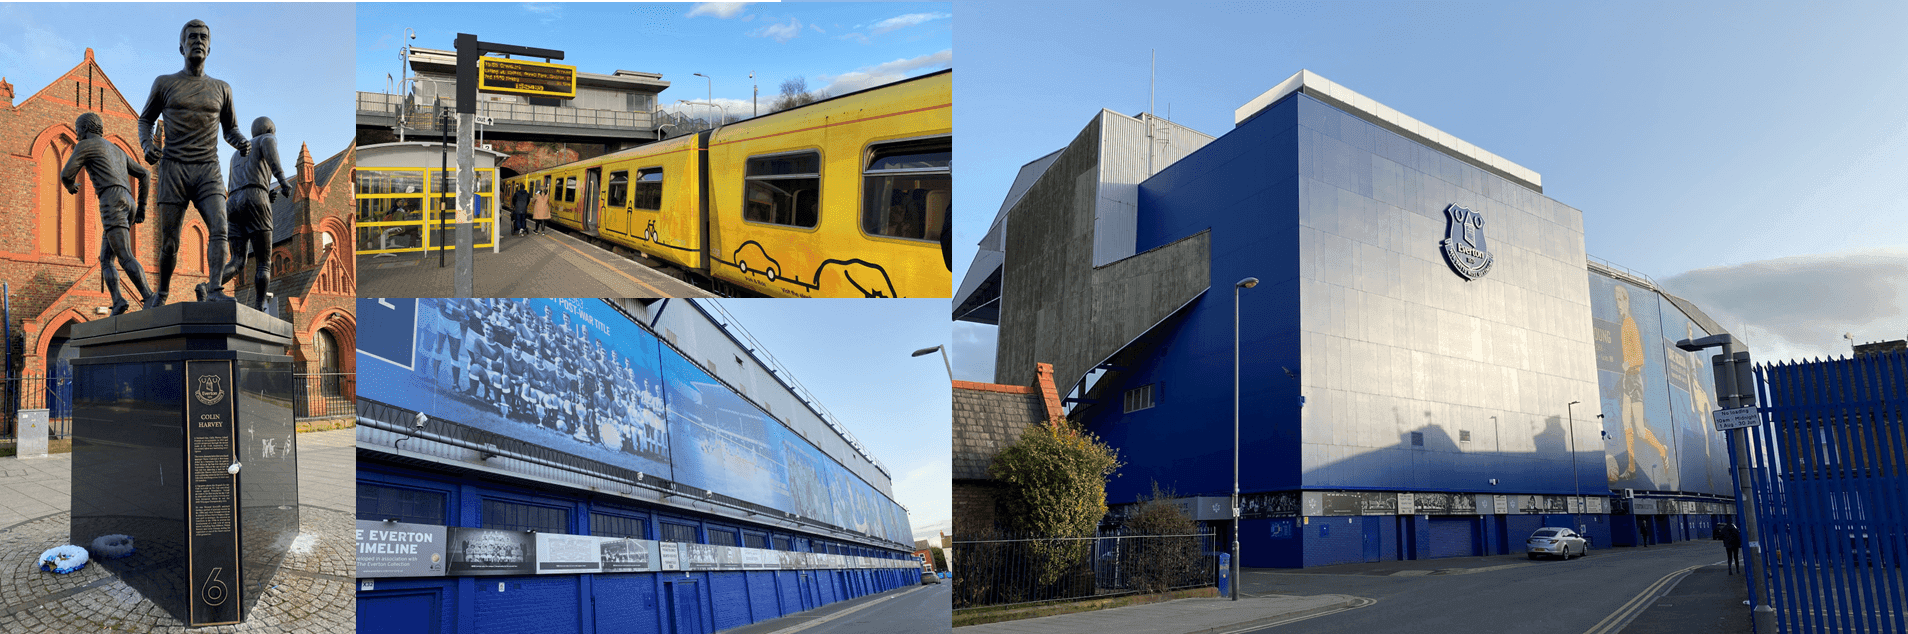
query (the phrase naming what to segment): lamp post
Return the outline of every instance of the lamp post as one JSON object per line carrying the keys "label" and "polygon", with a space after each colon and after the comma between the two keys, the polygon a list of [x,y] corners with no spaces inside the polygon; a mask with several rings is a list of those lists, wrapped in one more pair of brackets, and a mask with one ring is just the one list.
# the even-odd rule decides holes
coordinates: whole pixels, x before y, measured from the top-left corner
{"label": "lamp post", "polygon": [[[1748,444],[1748,427],[1729,429],[1736,470],[1736,495],[1741,504],[1743,525],[1742,538],[1749,551],[1745,559],[1748,571],[1754,582],[1756,607],[1751,613],[1756,632],[1776,632],[1776,620],[1760,546],[1756,499],[1747,493],[1746,488],[1752,486]],[[1749,373],[1750,356],[1745,345],[1727,332],[1692,340],[1687,339],[1677,342],[1677,348],[1691,352],[1720,346],[1723,353],[1712,358],[1718,392],[1716,396],[1717,406],[1723,410],[1757,406],[1752,379]]]}
{"label": "lamp post", "polygon": [[1572,401],[1567,404],[1567,413],[1569,417],[1570,428],[1570,445],[1573,480],[1576,497],[1573,501],[1571,512],[1574,520],[1578,520],[1577,516],[1581,511],[1583,504],[1581,493],[1580,476],[1577,469],[1577,451],[1575,447],[1574,414],[1573,406],[1580,403],[1580,401]]}
{"label": "lamp post", "polygon": [[752,117],[759,116],[759,109],[757,105],[757,101],[759,96],[759,86],[753,82],[753,71],[750,71],[749,76],[752,82],[752,97],[751,101],[752,107]]}
{"label": "lamp post", "polygon": [[948,375],[951,382],[953,379],[951,372],[951,363],[949,363],[945,349],[941,344],[933,347],[921,349],[913,352],[910,357],[917,357],[936,352],[940,352],[944,361],[944,365],[947,369]]}
{"label": "lamp post", "polygon": [[695,76],[700,76],[704,77],[708,84],[707,87],[707,99],[709,103],[713,104],[712,89],[712,78],[701,73],[691,73]]}
{"label": "lamp post", "polygon": [[1238,601],[1239,583],[1239,572],[1241,567],[1239,534],[1240,530],[1239,477],[1240,441],[1239,423],[1240,415],[1240,393],[1239,389],[1240,361],[1239,347],[1240,335],[1239,306],[1240,290],[1256,286],[1259,281],[1256,277],[1247,277],[1235,283],[1234,293],[1235,317],[1234,355],[1235,359],[1234,378],[1234,438],[1233,487],[1231,506],[1232,528],[1231,559],[1231,585],[1230,600]]}

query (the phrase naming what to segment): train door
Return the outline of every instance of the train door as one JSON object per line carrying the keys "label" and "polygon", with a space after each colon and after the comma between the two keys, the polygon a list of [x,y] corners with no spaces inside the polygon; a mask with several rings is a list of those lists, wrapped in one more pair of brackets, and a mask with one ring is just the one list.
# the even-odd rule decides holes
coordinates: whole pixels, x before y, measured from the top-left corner
{"label": "train door", "polygon": [[626,170],[612,171],[605,188],[605,199],[603,209],[603,230],[610,233],[629,235],[631,221],[629,172]]}
{"label": "train door", "polygon": [[593,235],[597,233],[600,220],[599,213],[599,184],[601,180],[601,168],[589,168],[585,174],[585,182],[577,208],[579,221],[584,233]]}

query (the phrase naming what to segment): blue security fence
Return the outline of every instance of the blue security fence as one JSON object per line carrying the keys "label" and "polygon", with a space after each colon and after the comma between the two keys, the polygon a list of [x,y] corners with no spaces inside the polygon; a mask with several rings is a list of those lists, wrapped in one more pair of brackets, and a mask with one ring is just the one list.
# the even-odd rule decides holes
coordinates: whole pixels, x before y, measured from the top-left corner
{"label": "blue security fence", "polygon": [[1903,409],[1908,407],[1908,353],[1893,352],[1853,358],[1763,365],[1755,369],[1764,423],[1748,430],[1751,471],[1765,566],[1770,582],[1771,599],[1781,632],[1908,632],[1908,585],[1904,585],[1903,564],[1908,557],[1908,428],[1904,427]]}

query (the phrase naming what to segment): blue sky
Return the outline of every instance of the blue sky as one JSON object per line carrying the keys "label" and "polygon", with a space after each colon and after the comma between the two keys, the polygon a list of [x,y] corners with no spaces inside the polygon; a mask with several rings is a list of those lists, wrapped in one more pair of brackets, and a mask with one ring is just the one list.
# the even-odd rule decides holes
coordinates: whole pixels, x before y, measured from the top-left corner
{"label": "blue sky", "polygon": [[726,299],[718,302],[808,389],[890,471],[896,500],[908,509],[915,534],[923,538],[951,529],[950,484],[951,391],[946,367],[938,354],[910,358],[913,351],[947,343],[949,334],[945,319],[945,302],[930,299],[885,301],[846,299]]}
{"label": "blue sky", "polygon": [[[342,151],[355,135],[350,87],[352,71],[342,64],[323,63],[347,56],[352,44],[353,7],[345,3],[281,4],[210,3],[60,4],[0,4],[0,74],[16,88],[15,104],[22,102],[83,61],[85,49],[92,48],[102,69],[135,110],[143,107],[155,77],[182,70],[185,59],[177,52],[180,29],[191,19],[205,20],[214,36],[206,73],[231,84],[241,131],[249,135],[251,121],[258,116],[270,116],[277,126],[281,157],[290,174],[300,143],[308,143],[316,162]],[[222,145],[221,156],[230,155],[230,148]]]}
{"label": "blue sky", "polygon": [[[1694,300],[1734,331],[1743,323],[1760,359],[1847,353],[1846,332],[1862,343],[1908,335],[1908,107],[1908,3],[1807,3],[1182,3],[1165,10],[1155,2],[1035,3],[959,2],[955,6],[963,55],[955,112],[962,157],[955,235],[957,284],[1020,166],[1063,146],[1103,107],[1131,115],[1147,109],[1149,50],[1158,50],[1157,112],[1214,136],[1230,130],[1234,109],[1304,68],[1543,175],[1545,194],[1583,211],[1588,253],[1651,276],[1669,290]],[[993,327],[955,324],[955,376],[966,381],[992,379]]]}
{"label": "blue sky", "polygon": [[401,68],[400,51],[407,27],[417,30],[416,47],[452,50],[456,33],[473,33],[483,41],[564,50],[564,63],[586,72],[609,74],[618,69],[660,73],[673,85],[661,94],[658,105],[669,106],[680,100],[705,101],[710,93],[733,114],[749,113],[752,71],[765,105],[778,94],[781,81],[801,75],[811,89],[826,89],[839,94],[951,67],[952,61],[952,11],[948,3],[817,3],[789,4],[701,3],[591,3],[457,4],[367,3],[359,5],[356,55],[357,91],[385,92],[387,74],[397,76]]}

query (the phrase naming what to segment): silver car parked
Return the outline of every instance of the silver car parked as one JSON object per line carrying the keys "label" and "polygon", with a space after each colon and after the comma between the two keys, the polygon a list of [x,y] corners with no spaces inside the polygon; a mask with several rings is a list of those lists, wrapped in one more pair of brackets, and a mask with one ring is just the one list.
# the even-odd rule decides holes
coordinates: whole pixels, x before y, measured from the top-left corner
{"label": "silver car parked", "polygon": [[1545,527],[1537,530],[1527,540],[1527,557],[1534,560],[1540,555],[1548,555],[1557,556],[1567,560],[1573,555],[1580,556],[1587,554],[1587,544],[1585,539],[1570,528],[1558,527]]}

